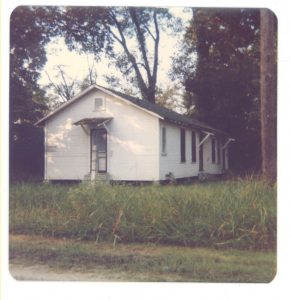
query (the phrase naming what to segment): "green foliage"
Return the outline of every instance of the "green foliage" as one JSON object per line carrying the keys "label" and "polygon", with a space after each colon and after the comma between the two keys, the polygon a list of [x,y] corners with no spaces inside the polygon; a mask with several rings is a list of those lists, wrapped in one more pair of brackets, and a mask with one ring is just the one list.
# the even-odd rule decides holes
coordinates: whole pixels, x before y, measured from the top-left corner
{"label": "green foliage", "polygon": [[260,145],[260,123],[259,86],[260,70],[259,63],[260,55],[259,50],[260,18],[259,9],[193,9],[193,18],[184,37],[183,50],[179,56],[174,60],[174,69],[173,74],[181,80],[186,89],[185,105],[189,113],[197,116],[206,122],[229,133],[237,141],[232,145],[231,166],[238,171],[251,171],[259,169],[261,160]]}
{"label": "green foliage", "polygon": [[156,104],[157,104],[170,110],[177,111],[183,111],[184,109],[183,104],[181,100],[181,96],[180,87],[176,84],[172,86],[168,86],[165,88],[157,88],[156,93]]}
{"label": "green foliage", "polygon": [[160,30],[168,30],[177,31],[179,28],[179,22],[175,21],[166,8],[128,7],[66,7],[63,11],[63,15],[61,20],[63,33],[67,44],[72,49],[87,53],[93,53],[98,61],[100,54],[104,52],[116,66],[127,80],[138,88],[143,99],[148,101],[155,102],[159,54]]}
{"label": "green foliage", "polygon": [[125,242],[148,242],[176,244],[190,246],[232,247],[239,248],[274,248],[276,243],[276,188],[255,180],[238,181],[218,183],[197,184],[186,186],[115,186],[83,184],[76,186],[62,186],[46,184],[39,185],[23,184],[12,185],[10,193],[10,232],[19,233],[39,234],[51,236],[70,237],[100,241]]}
{"label": "green foliage", "polygon": [[[31,125],[43,116],[47,110],[47,100],[45,96],[45,92],[38,86],[37,81],[40,75],[40,71],[46,61],[45,45],[49,42],[51,37],[57,34],[56,18],[59,12],[56,7],[18,6],[12,13],[10,19],[10,81],[9,85],[10,117],[10,178],[14,178],[38,176],[42,169],[42,167],[36,170],[43,156],[42,137],[41,133]],[[34,156],[34,161],[31,157]]]}
{"label": "green foliage", "polygon": [[46,61],[45,45],[49,42],[51,37],[57,34],[56,16],[58,11],[55,7],[19,6],[12,12],[10,20],[10,95],[11,121],[33,122],[42,116],[46,107],[44,93],[39,87],[37,83],[40,73],[39,73]]}

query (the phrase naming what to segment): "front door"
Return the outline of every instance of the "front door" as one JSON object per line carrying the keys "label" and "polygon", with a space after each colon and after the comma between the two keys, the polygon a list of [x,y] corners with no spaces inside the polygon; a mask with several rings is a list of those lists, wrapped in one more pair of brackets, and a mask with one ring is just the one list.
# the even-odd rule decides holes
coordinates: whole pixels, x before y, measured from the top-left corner
{"label": "front door", "polygon": [[106,173],[107,171],[107,133],[105,129],[92,129],[91,132],[91,172],[94,173],[98,172],[99,173]]}

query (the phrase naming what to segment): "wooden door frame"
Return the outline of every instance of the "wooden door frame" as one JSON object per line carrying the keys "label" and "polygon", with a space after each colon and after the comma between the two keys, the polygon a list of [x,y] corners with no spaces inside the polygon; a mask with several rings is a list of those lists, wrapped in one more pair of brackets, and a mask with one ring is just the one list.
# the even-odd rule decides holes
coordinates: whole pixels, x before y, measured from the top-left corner
{"label": "wooden door frame", "polygon": [[[95,163],[97,168],[96,173],[107,173],[108,169],[108,145],[107,147],[108,139],[108,134],[106,130],[107,129],[102,128],[98,129],[99,128],[91,128],[90,133],[90,174],[92,171],[92,151],[93,141],[92,143],[93,136],[93,132],[102,131],[106,133],[106,137],[105,148],[106,158],[105,162],[106,166],[105,171],[99,171],[99,162],[97,166],[97,162]],[[98,152],[97,154],[96,160],[97,161],[98,161]]]}

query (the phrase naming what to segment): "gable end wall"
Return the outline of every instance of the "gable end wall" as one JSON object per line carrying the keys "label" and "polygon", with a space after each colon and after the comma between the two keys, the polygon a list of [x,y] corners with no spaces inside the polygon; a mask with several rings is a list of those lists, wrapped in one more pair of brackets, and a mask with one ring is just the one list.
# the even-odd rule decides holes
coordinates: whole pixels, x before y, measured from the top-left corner
{"label": "gable end wall", "polygon": [[[159,179],[159,168],[158,157],[159,147],[157,142],[159,138],[159,119],[152,115],[110,95],[95,90],[85,95],[81,98],[57,113],[46,121],[45,130],[45,144],[46,149],[45,158],[45,179],[52,180],[82,180],[89,175],[90,169],[90,135],[86,135],[82,127],[73,125],[73,123],[84,118],[95,118],[107,116],[113,117],[113,119],[107,126],[109,130],[108,141],[108,169],[109,177],[113,180],[146,180],[153,181]],[[94,111],[94,98],[101,97],[106,98],[106,111]]]}

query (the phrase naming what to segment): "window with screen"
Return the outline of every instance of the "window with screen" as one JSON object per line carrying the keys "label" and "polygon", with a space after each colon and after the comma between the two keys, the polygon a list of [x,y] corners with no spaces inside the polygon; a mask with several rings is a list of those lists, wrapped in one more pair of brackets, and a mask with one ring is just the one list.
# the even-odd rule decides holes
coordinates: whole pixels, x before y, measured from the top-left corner
{"label": "window with screen", "polygon": [[181,158],[181,162],[185,162],[186,160],[186,147],[185,142],[186,144],[185,137],[185,129],[181,128],[180,133],[180,144]]}
{"label": "window with screen", "polygon": [[166,128],[164,127],[162,127],[162,154],[165,155],[166,153]]}
{"label": "window with screen", "polygon": [[192,132],[191,148],[192,158],[192,162],[196,162],[196,133],[194,132]]}
{"label": "window with screen", "polygon": [[217,142],[217,163],[220,164],[221,162],[221,150],[220,152],[221,144],[219,139]]}

